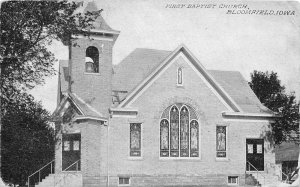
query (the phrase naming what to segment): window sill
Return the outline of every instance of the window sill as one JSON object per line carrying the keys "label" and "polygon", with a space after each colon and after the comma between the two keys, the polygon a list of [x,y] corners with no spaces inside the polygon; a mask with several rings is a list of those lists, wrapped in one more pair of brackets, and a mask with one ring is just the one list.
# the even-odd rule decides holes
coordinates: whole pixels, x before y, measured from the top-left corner
{"label": "window sill", "polygon": [[140,161],[144,160],[143,157],[128,157],[128,160],[136,161]]}
{"label": "window sill", "polygon": [[228,183],[228,186],[238,186],[238,183]]}
{"label": "window sill", "polygon": [[84,72],[85,75],[93,75],[100,76],[100,73],[92,73]]}
{"label": "window sill", "polygon": [[182,84],[176,84],[176,87],[180,88],[184,88],[184,85]]}
{"label": "window sill", "polygon": [[181,157],[159,157],[159,160],[162,161],[187,161],[187,162],[191,161],[195,161],[199,162],[197,161],[202,161],[200,157],[185,157],[187,158]]}
{"label": "window sill", "polygon": [[217,163],[218,162],[229,162],[230,161],[227,157],[225,158],[217,158],[215,159]]}

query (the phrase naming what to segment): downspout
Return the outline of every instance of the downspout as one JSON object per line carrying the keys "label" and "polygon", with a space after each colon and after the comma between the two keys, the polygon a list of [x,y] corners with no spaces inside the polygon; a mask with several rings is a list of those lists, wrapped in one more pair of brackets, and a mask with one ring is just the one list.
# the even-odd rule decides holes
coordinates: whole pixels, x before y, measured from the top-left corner
{"label": "downspout", "polygon": [[107,125],[107,185],[105,186],[109,187],[109,124],[110,118],[108,118]]}

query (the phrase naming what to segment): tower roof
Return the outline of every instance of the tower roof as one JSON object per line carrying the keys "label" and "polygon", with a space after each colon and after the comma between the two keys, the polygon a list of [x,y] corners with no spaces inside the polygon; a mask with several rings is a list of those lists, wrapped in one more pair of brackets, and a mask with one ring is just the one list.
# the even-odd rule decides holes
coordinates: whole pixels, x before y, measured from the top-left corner
{"label": "tower roof", "polygon": [[[93,24],[94,28],[91,30],[99,30],[104,31],[117,32],[114,30],[109,26],[101,15],[101,13],[96,19]],[[85,13],[88,12],[92,12],[99,11],[99,9],[98,9],[96,4],[93,0],[92,2],[88,2],[83,12]]]}

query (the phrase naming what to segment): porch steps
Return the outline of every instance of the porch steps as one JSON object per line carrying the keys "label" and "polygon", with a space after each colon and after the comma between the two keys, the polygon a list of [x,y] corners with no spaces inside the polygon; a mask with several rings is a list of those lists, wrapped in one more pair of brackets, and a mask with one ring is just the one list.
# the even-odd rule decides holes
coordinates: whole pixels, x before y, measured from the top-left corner
{"label": "porch steps", "polygon": [[[277,187],[281,182],[278,176],[275,175],[270,173],[261,173],[264,174],[262,175],[260,175],[252,174],[253,177],[259,182],[260,186],[265,187]],[[262,176],[264,175],[264,176],[264,177]]]}
{"label": "porch steps", "polygon": [[48,176],[41,182],[37,185],[34,186],[37,187],[82,187],[82,174],[79,172],[65,172],[67,173],[55,174],[51,174]]}

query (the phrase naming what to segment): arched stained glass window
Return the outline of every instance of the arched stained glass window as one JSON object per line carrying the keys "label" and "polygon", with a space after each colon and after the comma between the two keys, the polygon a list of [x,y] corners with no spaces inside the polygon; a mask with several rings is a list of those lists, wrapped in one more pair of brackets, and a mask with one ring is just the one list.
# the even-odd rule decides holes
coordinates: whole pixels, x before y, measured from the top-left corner
{"label": "arched stained glass window", "polygon": [[191,145],[190,152],[191,150],[190,155],[192,157],[198,157],[199,155],[199,126],[197,121],[196,120],[192,120],[190,124],[190,134],[191,138],[190,143]]}
{"label": "arched stained glass window", "polygon": [[179,112],[177,107],[175,106],[173,106],[170,111],[170,147],[171,151],[170,154],[172,157],[178,157],[179,155]]}
{"label": "arched stained glass window", "polygon": [[[161,121],[160,122],[160,157],[199,157],[199,124],[197,120],[196,113],[192,108],[188,106],[181,103],[177,103],[174,105],[168,108],[163,112]],[[168,111],[169,115],[167,119],[165,115]]]}
{"label": "arched stained glass window", "polygon": [[180,149],[180,156],[183,157],[188,157],[189,155],[189,114],[188,110],[185,106],[181,108],[180,115]]}
{"label": "arched stained glass window", "polygon": [[161,121],[160,128],[160,142],[161,156],[164,157],[168,157],[169,155],[169,124],[168,120],[164,119]]}

